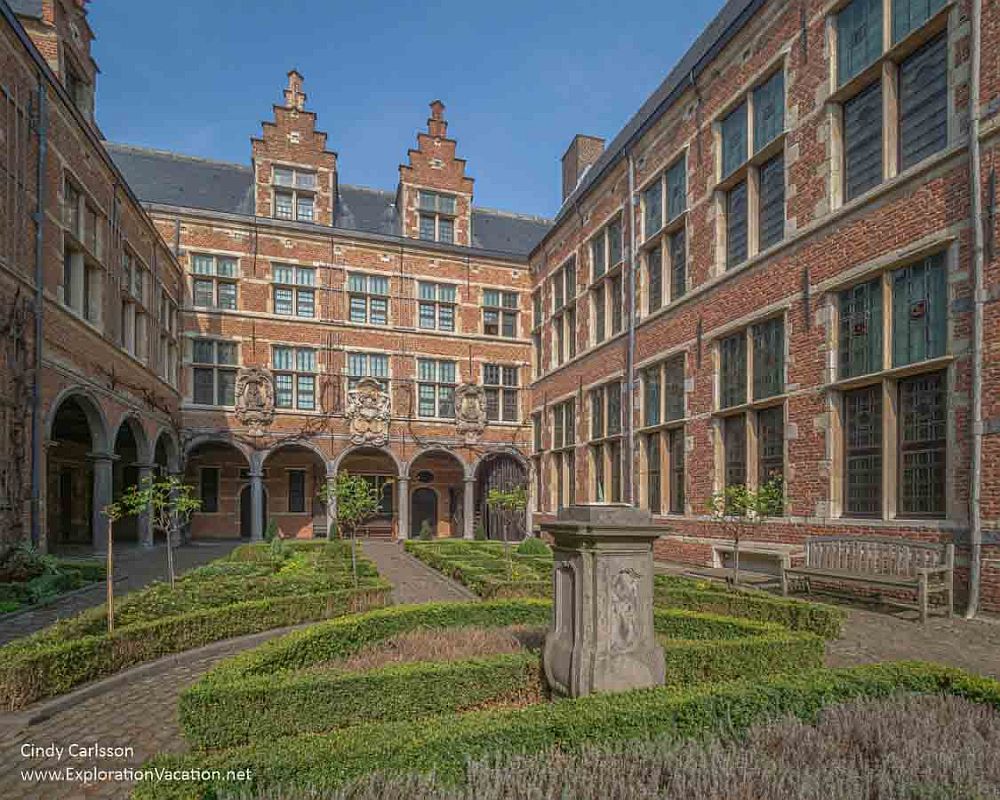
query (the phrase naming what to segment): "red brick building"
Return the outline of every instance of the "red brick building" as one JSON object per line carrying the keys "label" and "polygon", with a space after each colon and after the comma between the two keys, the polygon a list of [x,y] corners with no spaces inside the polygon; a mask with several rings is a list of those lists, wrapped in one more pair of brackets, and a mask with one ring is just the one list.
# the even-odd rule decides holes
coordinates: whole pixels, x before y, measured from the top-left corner
{"label": "red brick building", "polygon": [[[744,560],[772,570],[810,535],[860,533],[955,542],[962,585],[978,570],[982,607],[1000,609],[1000,506],[997,501],[1000,412],[997,325],[998,268],[993,259],[993,204],[998,100],[997,12],[992,6],[973,18],[973,4],[892,0],[793,3],[731,0],[617,137],[604,149],[591,137],[577,137],[564,158],[564,201],[551,230],[531,255],[534,290],[535,379],[532,389],[537,506],[541,519],[570,502],[635,502],[670,530],[656,546],[666,559],[724,566],[732,557],[732,545],[712,522],[706,504],[726,486],[781,482],[788,509],[758,527]],[[972,96],[981,146],[986,266],[978,259],[971,189]],[[983,42],[972,39],[980,23]]]}
{"label": "red brick building", "polygon": [[[100,536],[99,503],[149,469],[181,469],[204,499],[191,534],[260,537],[269,521],[287,536],[325,532],[335,512],[319,501],[319,487],[342,467],[371,477],[385,497],[374,535],[471,534],[478,521],[492,529],[484,500],[488,487],[530,478],[536,523],[571,502],[636,502],[669,530],[657,546],[664,559],[726,565],[733,549],[705,513],[708,499],[726,486],[780,481],[788,507],[759,527],[744,559],[772,570],[810,535],[863,533],[956,543],[961,588],[983,608],[1000,611],[1000,267],[996,259],[995,171],[1000,104],[1000,11],[977,0],[731,0],[613,141],[577,135],[563,158],[563,203],[553,222],[476,208],[473,185],[437,100],[389,191],[353,186],[339,179],[348,170],[307,105],[301,74],[289,73],[283,97],[250,145],[250,164],[226,164],[100,141],[92,116],[95,75],[82,1],[17,0],[15,17],[1,0],[4,17],[4,144],[2,260],[6,362],[21,365],[0,379],[3,513],[16,539],[32,524],[51,544]],[[41,258],[35,258],[38,153],[43,167]],[[35,347],[35,308],[43,309],[42,348]],[[122,536],[152,537],[142,521]],[[46,131],[36,122],[42,95]]]}

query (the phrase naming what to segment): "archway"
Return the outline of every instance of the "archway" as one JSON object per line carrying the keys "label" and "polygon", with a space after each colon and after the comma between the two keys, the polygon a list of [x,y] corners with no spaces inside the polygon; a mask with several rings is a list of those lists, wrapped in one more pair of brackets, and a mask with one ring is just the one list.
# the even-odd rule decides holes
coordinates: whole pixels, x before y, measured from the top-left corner
{"label": "archway", "polygon": [[[285,538],[326,538],[329,527],[326,506],[320,496],[321,487],[326,483],[327,461],[322,451],[310,441],[284,443],[264,454],[262,461],[265,488],[264,511],[265,528],[268,523],[275,525],[279,535]],[[249,518],[243,514],[244,505],[241,499],[241,527]],[[242,527],[243,531],[249,531],[249,527]],[[268,508],[268,497],[272,501]]]}
{"label": "archway", "polygon": [[250,460],[247,452],[230,441],[222,438],[200,438],[189,444],[186,451],[184,481],[194,487],[194,494],[201,502],[201,506],[191,517],[188,530],[182,539],[239,538],[241,534],[239,497],[244,486],[250,483]]}
{"label": "archway", "polygon": [[[145,434],[137,420],[128,417],[121,422],[116,435],[113,448],[114,459],[112,469],[112,500],[117,503],[128,489],[140,483],[140,468],[147,468]],[[140,521],[136,516],[125,516],[114,524],[113,532],[115,541],[137,542],[140,538],[140,527],[148,524],[148,520]]]}
{"label": "archway", "polygon": [[397,535],[405,537],[407,528],[405,520],[401,531],[399,527],[399,504],[396,494],[397,481],[400,477],[398,461],[388,452],[379,448],[363,446],[348,450],[335,460],[336,470],[364,477],[375,487],[380,497],[378,513],[359,530],[359,535],[386,539]]}
{"label": "archway", "polygon": [[487,499],[492,488],[507,492],[521,485],[527,492],[527,469],[519,458],[509,453],[498,453],[484,457],[479,463],[476,470],[475,501],[477,525],[481,525],[487,538],[499,540],[505,538],[509,541],[523,539],[527,532],[527,512],[503,536],[503,528],[506,522],[500,514],[488,507]]}
{"label": "archway", "polygon": [[438,496],[434,489],[421,487],[414,490],[411,495],[411,505],[410,538],[419,538],[423,532],[425,524],[431,536],[435,535],[438,525]]}
{"label": "archway", "polygon": [[[416,536],[420,534],[423,519],[428,519],[433,537],[459,537],[472,532],[471,526],[467,529],[465,523],[465,493],[469,485],[465,480],[467,472],[466,465],[456,453],[443,449],[431,448],[420,452],[410,461],[407,471],[410,508],[409,536]],[[429,489],[435,496],[433,520],[428,518],[429,501],[426,494],[421,494],[423,507],[418,508],[417,493]]]}
{"label": "archway", "polygon": [[165,477],[176,472],[179,467],[179,458],[177,442],[173,435],[168,430],[163,430],[158,435],[154,449],[153,460],[154,471],[158,477]]}
{"label": "archway", "polygon": [[99,521],[100,510],[110,499],[110,484],[103,483],[97,488],[108,494],[95,499],[97,457],[103,457],[102,463],[108,465],[106,422],[96,401],[81,393],[69,393],[56,402],[48,427],[48,446],[46,456],[46,533],[48,546],[53,549],[71,545],[94,546],[103,541],[104,530]]}

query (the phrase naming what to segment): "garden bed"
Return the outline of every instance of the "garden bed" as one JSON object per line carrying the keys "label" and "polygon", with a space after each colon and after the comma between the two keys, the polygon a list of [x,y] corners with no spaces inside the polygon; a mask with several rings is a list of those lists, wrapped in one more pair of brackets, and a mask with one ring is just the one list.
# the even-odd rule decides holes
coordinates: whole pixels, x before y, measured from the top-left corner
{"label": "garden bed", "polygon": [[0,648],[0,708],[13,711],[37,700],[62,693],[78,685],[144,662],[223,639],[387,605],[390,590],[369,561],[358,557],[359,586],[353,587],[350,545],[338,542],[283,543],[247,545],[178,579],[174,588],[158,582],[116,601],[114,634],[107,634],[105,606],[95,607]]}
{"label": "garden bed", "polygon": [[[822,709],[844,702],[907,695],[951,695],[991,709],[1000,709],[1000,683],[950,668],[912,662],[835,670],[813,669],[792,674],[675,688],[668,687],[537,704],[525,708],[497,709],[429,717],[416,724],[411,720],[370,722],[324,733],[262,739],[250,745],[215,752],[159,757],[149,765],[174,770],[252,770],[252,783],[228,786],[245,797],[289,797],[294,789],[329,793],[377,771],[389,774],[431,773],[445,786],[461,786],[467,778],[467,761],[546,753],[556,747],[563,754],[577,753],[589,746],[613,746],[658,740],[691,741],[744,735],[751,726],[790,717],[812,722]],[[204,781],[143,783],[136,788],[135,797],[145,800],[216,798],[225,781],[206,775]],[[270,652],[271,658],[256,662],[245,658],[233,675],[269,663],[278,663],[321,643],[302,641],[298,646]]]}
{"label": "garden bed", "polygon": [[[551,598],[552,553],[538,540],[530,539],[517,548],[511,547],[509,562],[502,543],[452,540],[437,542],[406,542],[406,550],[433,568],[462,583],[484,599],[526,597]],[[846,612],[833,606],[776,596],[753,590],[732,591],[709,581],[658,574],[654,579],[654,602],[660,608],[680,608],[777,623],[793,630],[809,631],[827,639],[838,638]]]}
{"label": "garden bed", "polygon": [[[536,628],[534,640],[539,641],[551,615],[551,604],[538,599],[393,607],[325,623],[288,635],[219,665],[181,695],[179,718],[185,738],[196,748],[221,748],[307,733],[319,733],[364,722],[410,720],[437,714],[451,714],[492,704],[518,703],[545,695],[539,650],[526,645],[521,652],[485,653],[463,660],[442,661],[436,650],[425,653],[422,660],[356,671],[337,669],[333,665],[409,631],[481,628],[505,629],[516,625]],[[679,610],[657,610],[653,621],[665,651],[669,687],[815,668],[821,664],[823,646],[820,637],[770,624]]]}
{"label": "garden bed", "polygon": [[0,615],[48,603],[64,594],[105,579],[106,567],[102,561],[64,558],[41,554],[25,546],[16,546],[0,551]]}

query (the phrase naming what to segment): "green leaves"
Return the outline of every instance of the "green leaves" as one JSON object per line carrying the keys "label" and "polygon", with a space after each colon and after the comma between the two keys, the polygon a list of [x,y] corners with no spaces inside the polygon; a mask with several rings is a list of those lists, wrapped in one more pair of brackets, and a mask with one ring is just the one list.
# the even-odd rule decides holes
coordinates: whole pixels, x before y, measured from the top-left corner
{"label": "green leaves", "polygon": [[139,484],[128,487],[118,501],[105,506],[104,513],[113,522],[128,516],[139,516],[147,513],[151,514],[155,525],[164,530],[173,530],[183,524],[193,512],[201,508],[201,500],[194,495],[194,487],[184,483],[175,476],[145,478]]}

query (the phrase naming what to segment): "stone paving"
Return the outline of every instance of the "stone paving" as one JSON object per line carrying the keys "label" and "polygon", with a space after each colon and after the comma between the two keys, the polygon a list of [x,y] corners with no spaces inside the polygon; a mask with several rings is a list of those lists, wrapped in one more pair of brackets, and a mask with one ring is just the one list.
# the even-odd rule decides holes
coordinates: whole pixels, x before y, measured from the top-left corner
{"label": "stone paving", "polygon": [[[68,800],[130,797],[130,782],[117,780],[81,781],[25,779],[21,770],[61,768],[119,770],[138,767],[156,753],[173,753],[185,751],[175,711],[180,692],[221,660],[291,630],[283,629],[217,643],[130,670],[59,699],[37,705],[16,714],[0,714],[0,799],[9,800]],[[400,545],[387,542],[364,541],[364,553],[376,563],[381,574],[394,585],[394,602],[413,603],[475,598],[469,591],[405,553]],[[22,754],[22,748],[77,745],[88,746],[96,743],[106,746],[128,746],[135,750],[125,758],[70,758],[65,752],[61,761],[53,757],[30,758]],[[212,559],[224,552],[215,550]]]}
{"label": "stone paving", "polygon": [[[39,608],[7,616],[0,616],[0,645],[13,639],[28,635],[62,618],[68,617],[88,608],[104,603],[106,595],[106,583],[100,582]],[[164,547],[160,544],[153,548],[118,544],[114,552],[115,558],[114,573],[116,577],[115,590],[116,597],[143,587],[156,580],[166,580],[166,557]],[[240,540],[192,542],[174,549],[175,573],[180,574],[210,561],[224,556],[240,544]],[[75,550],[59,554],[90,557],[90,550]]]}

